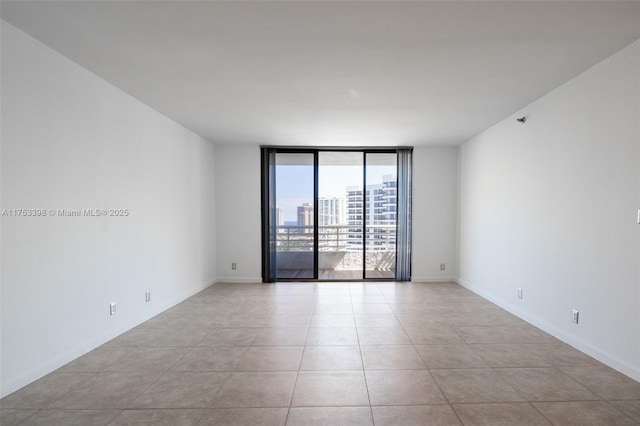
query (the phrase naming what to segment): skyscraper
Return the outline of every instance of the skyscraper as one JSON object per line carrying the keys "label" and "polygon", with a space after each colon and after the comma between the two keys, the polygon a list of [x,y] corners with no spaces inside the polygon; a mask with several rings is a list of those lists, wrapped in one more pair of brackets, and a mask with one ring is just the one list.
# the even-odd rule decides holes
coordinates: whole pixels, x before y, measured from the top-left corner
{"label": "skyscraper", "polygon": [[277,218],[278,226],[284,226],[285,224],[285,220],[284,209],[277,206],[276,205],[277,214],[278,220]]}
{"label": "skyscraper", "polygon": [[[301,206],[297,206],[297,226],[313,227],[314,223],[314,213],[313,204],[309,203],[305,203]],[[309,228],[304,230],[304,233],[312,233],[314,229]]]}
{"label": "skyscraper", "polygon": [[[364,197],[362,187],[354,186],[347,187],[347,224],[354,227],[350,228],[349,247],[354,250],[361,250],[363,246],[362,227],[365,220],[367,227],[367,233],[366,238],[367,250],[379,251],[384,250],[395,250],[395,233],[397,197],[396,193],[397,185],[396,176],[389,174],[383,176],[382,183],[367,185]],[[366,198],[366,203],[363,207]]]}
{"label": "skyscraper", "polygon": [[325,198],[319,198],[318,201],[319,226],[346,225],[346,209],[345,211],[346,203],[344,197],[327,197]]}

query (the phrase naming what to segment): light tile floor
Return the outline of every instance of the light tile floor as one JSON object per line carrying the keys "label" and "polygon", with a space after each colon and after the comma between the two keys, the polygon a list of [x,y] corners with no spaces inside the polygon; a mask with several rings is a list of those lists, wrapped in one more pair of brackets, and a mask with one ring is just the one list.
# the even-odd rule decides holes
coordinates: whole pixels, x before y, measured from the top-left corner
{"label": "light tile floor", "polygon": [[0,401],[2,425],[264,425],[609,425],[640,424],[640,384],[609,368],[455,284],[385,283],[340,283],[216,284],[200,293]]}

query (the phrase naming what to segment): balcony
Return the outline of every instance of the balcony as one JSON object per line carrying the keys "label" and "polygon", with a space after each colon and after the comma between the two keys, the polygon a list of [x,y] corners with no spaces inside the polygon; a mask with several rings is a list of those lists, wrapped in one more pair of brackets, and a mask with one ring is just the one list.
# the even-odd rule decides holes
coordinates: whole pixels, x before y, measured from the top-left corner
{"label": "balcony", "polygon": [[[366,256],[363,255],[362,226],[354,225],[318,226],[318,278],[324,280],[353,279],[363,279],[363,260],[367,278],[395,278],[395,225],[373,225],[367,227]],[[313,277],[313,251],[314,247],[313,226],[278,226],[276,234],[276,258],[278,278],[292,279]]]}

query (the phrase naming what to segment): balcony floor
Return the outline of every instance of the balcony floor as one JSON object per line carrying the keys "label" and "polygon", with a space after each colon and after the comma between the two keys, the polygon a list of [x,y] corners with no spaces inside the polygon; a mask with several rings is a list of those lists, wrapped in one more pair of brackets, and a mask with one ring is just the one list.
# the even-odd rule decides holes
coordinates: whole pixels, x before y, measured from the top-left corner
{"label": "balcony floor", "polygon": [[[318,275],[319,280],[355,280],[362,279],[362,270],[342,270],[320,269]],[[309,269],[279,269],[277,272],[277,279],[309,279],[309,277],[313,277],[313,270]],[[395,271],[389,271],[367,270],[366,272],[367,278],[378,279],[395,279]]]}

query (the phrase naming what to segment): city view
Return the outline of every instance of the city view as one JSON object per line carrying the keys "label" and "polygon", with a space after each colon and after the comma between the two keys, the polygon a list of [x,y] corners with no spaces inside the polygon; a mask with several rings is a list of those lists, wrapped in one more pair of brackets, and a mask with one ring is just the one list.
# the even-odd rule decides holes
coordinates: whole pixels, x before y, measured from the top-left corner
{"label": "city view", "polygon": [[[362,233],[364,217],[369,229],[366,238],[367,250],[380,251],[395,250],[396,198],[396,175],[383,175],[380,183],[368,185],[363,198],[362,186],[353,185],[345,187],[343,196],[318,197],[318,219],[319,241],[318,246],[320,251],[340,250],[349,251],[362,251],[364,243]],[[304,234],[313,234],[314,216],[314,205],[310,202],[306,202],[296,207],[296,220],[286,220],[285,209],[277,205],[277,213],[279,234],[300,235],[299,238],[281,240],[278,245],[279,251],[313,251],[313,239]],[[366,198],[366,205],[362,204]]]}

